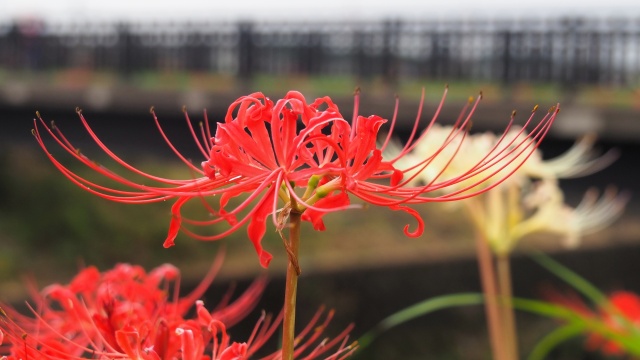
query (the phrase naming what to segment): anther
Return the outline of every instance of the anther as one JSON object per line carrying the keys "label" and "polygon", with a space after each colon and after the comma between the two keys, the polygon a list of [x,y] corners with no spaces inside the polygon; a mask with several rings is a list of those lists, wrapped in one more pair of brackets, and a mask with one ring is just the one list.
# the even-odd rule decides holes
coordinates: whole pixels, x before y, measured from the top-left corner
{"label": "anther", "polygon": [[471,132],[470,131],[473,125],[473,121],[471,120],[469,121],[468,121],[465,127],[465,131],[467,132]]}

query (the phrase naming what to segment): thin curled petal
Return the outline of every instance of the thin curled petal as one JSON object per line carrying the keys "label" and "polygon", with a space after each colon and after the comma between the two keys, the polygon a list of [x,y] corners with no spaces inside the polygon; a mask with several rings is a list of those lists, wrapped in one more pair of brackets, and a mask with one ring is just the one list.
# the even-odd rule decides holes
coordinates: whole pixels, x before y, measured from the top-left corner
{"label": "thin curled petal", "polygon": [[417,237],[421,236],[424,232],[425,225],[423,220],[419,212],[411,207],[395,205],[390,207],[391,210],[402,211],[414,217],[417,222],[417,226],[414,232],[409,231],[410,227],[407,223],[404,228],[403,231],[406,236],[411,237]]}

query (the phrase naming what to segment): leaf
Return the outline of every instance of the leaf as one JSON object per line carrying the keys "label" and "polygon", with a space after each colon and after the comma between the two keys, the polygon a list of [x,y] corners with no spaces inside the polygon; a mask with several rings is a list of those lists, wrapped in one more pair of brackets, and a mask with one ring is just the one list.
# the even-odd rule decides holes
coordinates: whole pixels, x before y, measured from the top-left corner
{"label": "leaf", "polygon": [[584,295],[596,304],[602,306],[609,302],[608,301],[606,295],[600,291],[600,290],[585,279],[576,273],[552,259],[552,258],[542,253],[537,253],[531,257],[542,266],[566,282]]}
{"label": "leaf", "polygon": [[534,348],[528,358],[528,360],[542,360],[547,359],[547,355],[556,347],[561,343],[571,338],[581,335],[585,332],[585,328],[583,325],[576,323],[571,323],[555,330],[546,335]]}
{"label": "leaf", "polygon": [[383,320],[375,327],[361,337],[358,341],[360,351],[369,345],[376,338],[382,333],[398,325],[439,310],[457,306],[474,305],[480,304],[484,302],[484,295],[477,293],[460,293],[440,296],[428,299],[413,305],[391,315]]}

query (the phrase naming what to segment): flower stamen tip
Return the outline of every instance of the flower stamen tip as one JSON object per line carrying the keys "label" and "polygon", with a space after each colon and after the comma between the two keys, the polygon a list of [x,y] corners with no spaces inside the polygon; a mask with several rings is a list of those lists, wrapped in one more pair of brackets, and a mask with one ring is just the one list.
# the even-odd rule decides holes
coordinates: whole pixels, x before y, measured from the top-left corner
{"label": "flower stamen tip", "polygon": [[470,131],[471,131],[473,125],[473,121],[470,120],[466,125],[465,127],[465,131],[469,132]]}

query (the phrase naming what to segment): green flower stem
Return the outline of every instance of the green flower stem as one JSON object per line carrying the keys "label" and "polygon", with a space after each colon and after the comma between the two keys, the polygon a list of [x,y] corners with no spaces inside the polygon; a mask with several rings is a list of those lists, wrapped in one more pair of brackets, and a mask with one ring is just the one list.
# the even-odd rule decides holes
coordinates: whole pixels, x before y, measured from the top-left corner
{"label": "green flower stem", "polygon": [[560,344],[570,339],[585,334],[585,327],[583,324],[575,323],[570,323],[551,332],[544,337],[535,347],[529,355],[528,360],[542,360],[547,359],[550,352]]}
{"label": "green flower stem", "polygon": [[496,277],[491,250],[487,241],[478,230],[476,233],[476,246],[481,283],[485,300],[485,309],[490,342],[494,360],[509,360],[505,351],[506,350],[501,344],[501,338],[504,333],[500,313],[500,307],[498,301],[498,290],[496,282]]}
{"label": "green flower stem", "polygon": [[514,310],[512,302],[513,293],[512,292],[512,284],[509,253],[502,253],[497,254],[496,261],[498,277],[498,284],[500,299],[500,304],[502,327],[504,333],[505,345],[504,343],[505,350],[508,354],[510,359],[518,359],[517,327],[516,326]]}
{"label": "green flower stem", "polygon": [[289,237],[288,241],[285,245],[289,258],[286,276],[286,284],[284,302],[282,353],[282,360],[293,360],[294,356],[295,324],[295,317],[297,293],[297,286],[300,269],[298,265],[298,257],[300,238],[301,212],[297,208],[295,201],[292,197],[292,208],[289,219]]}
{"label": "green flower stem", "polygon": [[383,333],[401,324],[440,310],[460,306],[478,305],[484,302],[484,298],[482,294],[474,293],[461,293],[459,294],[444,295],[422,301],[409,307],[395,313],[389,316],[382,321],[375,327],[362,336],[358,341],[359,351],[355,356],[362,356],[362,350],[366,348],[379,336]]}
{"label": "green flower stem", "polygon": [[[315,191],[311,192],[306,191],[302,198],[304,200],[304,204],[300,204],[299,207],[300,211],[304,211],[306,209],[306,205],[313,205],[319,200],[325,197],[340,188],[339,181],[336,179],[333,180],[323,185],[316,188],[315,187]],[[313,193],[313,195],[309,196],[310,193]]]}
{"label": "green flower stem", "polygon": [[318,185],[320,181],[324,175],[312,175],[307,184],[305,192],[301,198],[306,200],[307,199],[312,196],[312,195],[318,186]]}
{"label": "green flower stem", "polygon": [[607,296],[596,287],[581,276],[567,268],[543,253],[537,252],[531,257],[539,264],[554,274],[580,292],[596,304],[600,306],[607,306],[608,301]]}

